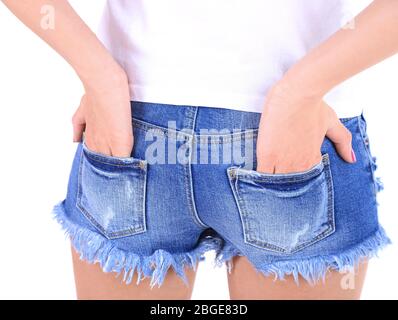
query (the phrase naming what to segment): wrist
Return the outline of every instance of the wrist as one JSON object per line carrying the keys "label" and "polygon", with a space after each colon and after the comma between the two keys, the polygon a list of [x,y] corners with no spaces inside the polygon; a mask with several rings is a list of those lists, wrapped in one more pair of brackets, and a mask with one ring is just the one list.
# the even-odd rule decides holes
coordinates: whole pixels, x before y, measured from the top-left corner
{"label": "wrist", "polygon": [[117,88],[125,89],[128,85],[128,80],[127,76],[125,72],[117,62],[112,59],[109,61],[104,61],[96,65],[92,64],[85,69],[77,72],[86,90],[95,91],[104,91],[113,90]]}
{"label": "wrist", "polygon": [[307,86],[301,82],[300,82],[299,78],[291,77],[289,73],[288,78],[286,75],[276,83],[274,85],[270,90],[268,94],[268,102],[267,107],[275,105],[278,109],[282,105],[287,107],[292,110],[296,107],[301,109],[306,107],[319,105],[319,102],[322,101],[324,95],[320,92],[316,90],[309,90]]}
{"label": "wrist", "polygon": [[294,93],[306,99],[315,100],[321,100],[324,96],[330,89],[326,82],[322,80],[321,75],[311,68],[307,68],[299,63],[289,69],[284,75],[278,82],[277,86],[279,86],[292,91]]}

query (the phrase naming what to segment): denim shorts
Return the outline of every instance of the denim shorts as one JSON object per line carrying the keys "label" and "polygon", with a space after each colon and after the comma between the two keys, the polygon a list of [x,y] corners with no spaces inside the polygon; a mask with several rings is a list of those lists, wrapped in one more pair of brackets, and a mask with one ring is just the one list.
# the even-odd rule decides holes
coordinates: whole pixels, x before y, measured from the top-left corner
{"label": "denim shorts", "polygon": [[378,222],[376,194],[383,186],[375,175],[376,161],[371,152],[364,115],[339,119],[352,134],[352,144],[357,160],[353,165],[340,158],[330,140],[325,137],[321,148],[322,160],[306,171],[283,174],[260,173],[256,171],[256,143],[260,114],[228,109],[164,104],[134,101],[131,105],[134,142],[131,157],[124,158],[104,155],[90,150],[84,142],[78,143],[70,174],[66,198],[54,206],[53,212],[83,260],[93,263],[98,262],[104,271],[120,273],[128,285],[136,271],[138,281],[149,276],[151,286],[161,285],[170,267],[186,282],[185,267],[194,268],[207,251],[215,250],[215,265],[226,263],[230,272],[233,256],[245,256],[257,271],[282,279],[287,275],[292,275],[296,281],[301,277],[311,284],[323,279],[329,270],[346,270],[375,255],[379,249],[391,242]]}

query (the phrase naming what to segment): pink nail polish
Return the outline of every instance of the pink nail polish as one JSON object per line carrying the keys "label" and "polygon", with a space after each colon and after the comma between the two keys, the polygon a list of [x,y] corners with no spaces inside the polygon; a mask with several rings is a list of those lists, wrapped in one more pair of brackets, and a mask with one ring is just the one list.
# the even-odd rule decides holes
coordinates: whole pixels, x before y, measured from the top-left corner
{"label": "pink nail polish", "polygon": [[351,148],[351,153],[353,163],[354,162],[356,162],[356,157],[354,152]]}

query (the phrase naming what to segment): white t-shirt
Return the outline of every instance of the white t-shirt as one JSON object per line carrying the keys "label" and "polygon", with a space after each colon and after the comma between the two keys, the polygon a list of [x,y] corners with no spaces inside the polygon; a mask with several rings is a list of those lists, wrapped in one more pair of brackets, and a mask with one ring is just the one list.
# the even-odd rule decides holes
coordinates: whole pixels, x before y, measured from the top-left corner
{"label": "white t-shirt", "polygon": [[[355,0],[175,0],[108,0],[105,8],[98,35],[101,40],[129,75],[131,100],[180,105],[188,105],[227,108],[246,111],[261,112],[267,92],[272,85],[281,78],[288,69],[311,49],[342,27],[369,1]],[[358,92],[354,82],[348,80],[332,90],[325,98],[326,102],[335,109],[339,117],[347,117],[359,115],[363,109],[356,100]],[[349,23],[347,27],[352,28],[353,24]],[[358,2],[363,4],[360,8]]]}

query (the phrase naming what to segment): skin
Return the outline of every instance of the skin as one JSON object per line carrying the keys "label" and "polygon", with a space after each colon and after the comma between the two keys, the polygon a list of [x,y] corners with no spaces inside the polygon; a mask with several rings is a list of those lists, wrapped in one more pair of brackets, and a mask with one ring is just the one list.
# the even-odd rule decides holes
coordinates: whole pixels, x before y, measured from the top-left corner
{"label": "skin", "polygon": [[77,298],[80,300],[106,300],[110,299],[121,300],[165,300],[169,299],[178,300],[190,300],[196,274],[191,268],[186,268],[185,272],[188,280],[188,287],[170,268],[161,287],[156,286],[151,289],[149,284],[151,279],[142,279],[139,285],[136,284],[137,278],[137,274],[135,273],[131,284],[127,285],[121,281],[122,276],[116,277],[114,273],[104,273],[98,264],[90,264],[80,259],[76,252],[72,247],[72,256],[75,279]]}
{"label": "skin", "polygon": [[[355,155],[352,151],[350,134],[341,123],[334,112],[323,100],[324,95],[335,86],[358,73],[398,52],[398,0],[376,0],[355,18],[355,29],[341,29],[323,43],[313,49],[290,69],[268,92],[260,123],[257,150],[257,171],[269,173],[283,173],[307,170],[321,160],[320,147],[325,135],[332,140],[340,156],[349,163],[355,162]],[[130,155],[134,141],[132,136],[130,102],[127,76],[93,33],[65,0],[28,0],[24,1],[2,0],[17,17],[61,55],[77,73],[85,89],[85,93],[73,118],[73,142],[81,141],[83,133],[88,147],[94,151],[108,155],[126,157]],[[268,277],[259,278],[245,258],[237,258],[234,271],[229,277],[231,298],[309,298],[359,298],[366,267],[359,269],[356,289],[350,293],[341,291],[339,274],[331,272],[326,285],[296,287],[291,278],[279,283],[274,283]],[[123,288],[112,275],[100,273],[98,265],[90,265],[74,258],[76,284],[79,298],[116,298],[137,299],[144,297],[154,299],[161,297],[173,298],[190,297],[190,291],[180,285],[180,280],[170,273],[166,278],[167,285],[159,291],[148,291],[148,285],[144,281],[139,287]],[[41,15],[40,11],[43,5],[52,5],[56,13],[56,26],[53,30],[40,28]]]}
{"label": "skin", "polygon": [[233,260],[233,268],[231,274],[228,274],[228,284],[231,299],[250,300],[262,299],[269,300],[355,300],[360,298],[368,264],[367,262],[361,263],[357,269],[352,273],[340,273],[336,271],[330,271],[326,276],[325,283],[321,281],[312,286],[301,277],[299,277],[299,285],[296,284],[292,276],[288,276],[282,281],[279,280],[275,281],[273,277],[264,277],[261,273],[257,273],[249,261],[244,257],[235,257]]}

